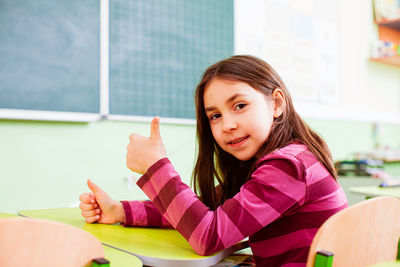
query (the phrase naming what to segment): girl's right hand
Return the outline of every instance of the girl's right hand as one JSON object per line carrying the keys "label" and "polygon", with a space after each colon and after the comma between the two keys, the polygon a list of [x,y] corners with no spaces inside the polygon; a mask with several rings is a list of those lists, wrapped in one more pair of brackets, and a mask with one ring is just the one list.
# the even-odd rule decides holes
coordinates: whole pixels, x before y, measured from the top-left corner
{"label": "girl's right hand", "polygon": [[125,213],[123,207],[121,203],[113,199],[105,192],[99,187],[95,184],[88,178],[87,182],[89,189],[93,192],[82,193],[79,198],[80,202],[79,208],[81,209],[81,213],[87,223],[93,223],[95,222],[108,224],[119,223],[125,223]]}

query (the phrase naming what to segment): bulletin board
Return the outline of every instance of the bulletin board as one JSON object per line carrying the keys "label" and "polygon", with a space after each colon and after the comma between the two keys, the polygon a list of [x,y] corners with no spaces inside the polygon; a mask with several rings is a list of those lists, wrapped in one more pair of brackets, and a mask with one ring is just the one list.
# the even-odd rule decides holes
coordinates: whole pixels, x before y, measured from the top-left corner
{"label": "bulletin board", "polygon": [[268,62],[281,76],[296,102],[328,104],[336,104],[339,100],[339,48],[338,19],[339,11],[337,1],[323,0],[316,1],[312,0],[290,1],[274,0],[254,1],[251,5],[245,0],[236,0],[235,16],[238,24],[235,39],[236,53],[250,53],[262,58]]}

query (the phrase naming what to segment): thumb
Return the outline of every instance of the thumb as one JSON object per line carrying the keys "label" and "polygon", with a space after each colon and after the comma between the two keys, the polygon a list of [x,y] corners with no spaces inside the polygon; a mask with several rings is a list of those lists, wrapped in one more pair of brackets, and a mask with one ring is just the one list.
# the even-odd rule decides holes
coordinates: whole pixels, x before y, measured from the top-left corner
{"label": "thumb", "polygon": [[95,195],[96,197],[99,194],[103,193],[104,191],[89,179],[87,180],[87,184],[89,188]]}
{"label": "thumb", "polygon": [[156,116],[158,117],[153,118],[153,120],[151,122],[151,126],[150,139],[155,140],[161,139],[160,138],[160,134],[159,127],[160,117]]}

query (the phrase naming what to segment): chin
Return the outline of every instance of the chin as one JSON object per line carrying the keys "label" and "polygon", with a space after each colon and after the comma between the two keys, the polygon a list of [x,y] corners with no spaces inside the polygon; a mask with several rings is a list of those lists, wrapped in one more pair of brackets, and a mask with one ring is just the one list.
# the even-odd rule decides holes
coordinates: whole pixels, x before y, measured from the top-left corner
{"label": "chin", "polygon": [[242,155],[238,156],[234,155],[235,158],[241,161],[247,161],[253,158],[253,155],[247,156],[249,155]]}

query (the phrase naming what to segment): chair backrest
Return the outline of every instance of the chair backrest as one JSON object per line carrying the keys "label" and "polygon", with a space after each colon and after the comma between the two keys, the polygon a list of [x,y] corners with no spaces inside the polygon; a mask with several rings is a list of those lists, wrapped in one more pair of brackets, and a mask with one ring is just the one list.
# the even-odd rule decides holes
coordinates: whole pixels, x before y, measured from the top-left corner
{"label": "chair backrest", "polygon": [[400,235],[400,199],[389,197],[378,197],[363,201],[347,208],[335,214],[324,223],[317,232],[311,245],[308,257],[307,267],[314,266],[315,257],[317,252],[323,250],[328,251],[334,254],[332,266],[350,266],[354,267],[361,266],[366,266],[385,261],[394,261],[398,255],[398,247]]}
{"label": "chair backrest", "polygon": [[90,265],[94,258],[104,258],[104,251],[102,245],[98,239],[89,233],[77,228],[57,222],[44,220],[19,218],[2,218],[0,221],[0,266],[31,266],[38,266],[42,267],[49,266],[78,266],[80,267]]}

